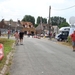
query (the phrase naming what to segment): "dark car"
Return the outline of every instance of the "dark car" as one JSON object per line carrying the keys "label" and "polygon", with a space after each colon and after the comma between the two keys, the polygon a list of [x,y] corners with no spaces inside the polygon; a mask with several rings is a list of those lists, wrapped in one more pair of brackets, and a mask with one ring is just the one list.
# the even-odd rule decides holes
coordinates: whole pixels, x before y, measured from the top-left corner
{"label": "dark car", "polygon": [[70,31],[63,31],[63,32],[57,35],[56,38],[58,41],[63,41],[67,40],[67,39],[69,32]]}

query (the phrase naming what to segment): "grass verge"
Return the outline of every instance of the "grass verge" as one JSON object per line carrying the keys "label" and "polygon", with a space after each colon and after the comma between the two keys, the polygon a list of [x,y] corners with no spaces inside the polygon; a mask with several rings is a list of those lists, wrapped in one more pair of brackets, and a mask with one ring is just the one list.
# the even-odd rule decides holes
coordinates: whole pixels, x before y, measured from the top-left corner
{"label": "grass verge", "polygon": [[0,38],[0,43],[3,44],[4,48],[4,57],[0,62],[0,71],[2,69],[4,65],[7,58],[8,53],[11,52],[13,43],[14,43],[14,40],[4,38]]}

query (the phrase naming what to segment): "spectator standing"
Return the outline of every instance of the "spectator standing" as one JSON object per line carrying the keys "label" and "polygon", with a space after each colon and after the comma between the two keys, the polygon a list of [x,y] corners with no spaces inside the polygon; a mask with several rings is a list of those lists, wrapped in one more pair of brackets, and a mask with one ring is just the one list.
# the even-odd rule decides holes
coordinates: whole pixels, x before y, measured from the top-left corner
{"label": "spectator standing", "polygon": [[56,34],[54,31],[53,36],[54,39],[56,35]]}
{"label": "spectator standing", "polygon": [[19,33],[20,44],[23,45],[23,41],[24,33],[25,32],[21,31]]}
{"label": "spectator standing", "polygon": [[52,33],[51,31],[49,35],[50,39],[52,39]]}
{"label": "spectator standing", "polygon": [[15,37],[15,44],[18,45],[19,43],[19,34],[17,30],[14,35]]}
{"label": "spectator standing", "polygon": [[8,28],[8,40],[10,36],[10,30]]}
{"label": "spectator standing", "polygon": [[75,51],[75,29],[74,32],[70,35],[71,37],[72,43],[73,51]]}

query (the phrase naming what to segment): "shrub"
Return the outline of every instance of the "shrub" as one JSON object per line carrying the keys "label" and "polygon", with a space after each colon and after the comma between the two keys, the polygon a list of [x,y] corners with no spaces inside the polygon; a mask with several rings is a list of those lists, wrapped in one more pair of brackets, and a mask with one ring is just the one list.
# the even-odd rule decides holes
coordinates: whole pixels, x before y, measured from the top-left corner
{"label": "shrub", "polygon": [[70,45],[72,41],[70,36],[68,36],[67,41]]}

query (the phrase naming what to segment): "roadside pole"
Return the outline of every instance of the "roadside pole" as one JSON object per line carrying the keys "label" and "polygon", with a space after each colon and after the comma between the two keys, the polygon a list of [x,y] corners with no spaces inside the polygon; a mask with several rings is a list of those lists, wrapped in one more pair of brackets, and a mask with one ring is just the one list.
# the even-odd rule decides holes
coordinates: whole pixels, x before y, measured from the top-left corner
{"label": "roadside pole", "polygon": [[51,13],[51,6],[49,6],[49,37],[51,40],[50,32],[51,34],[51,17],[50,19]]}

